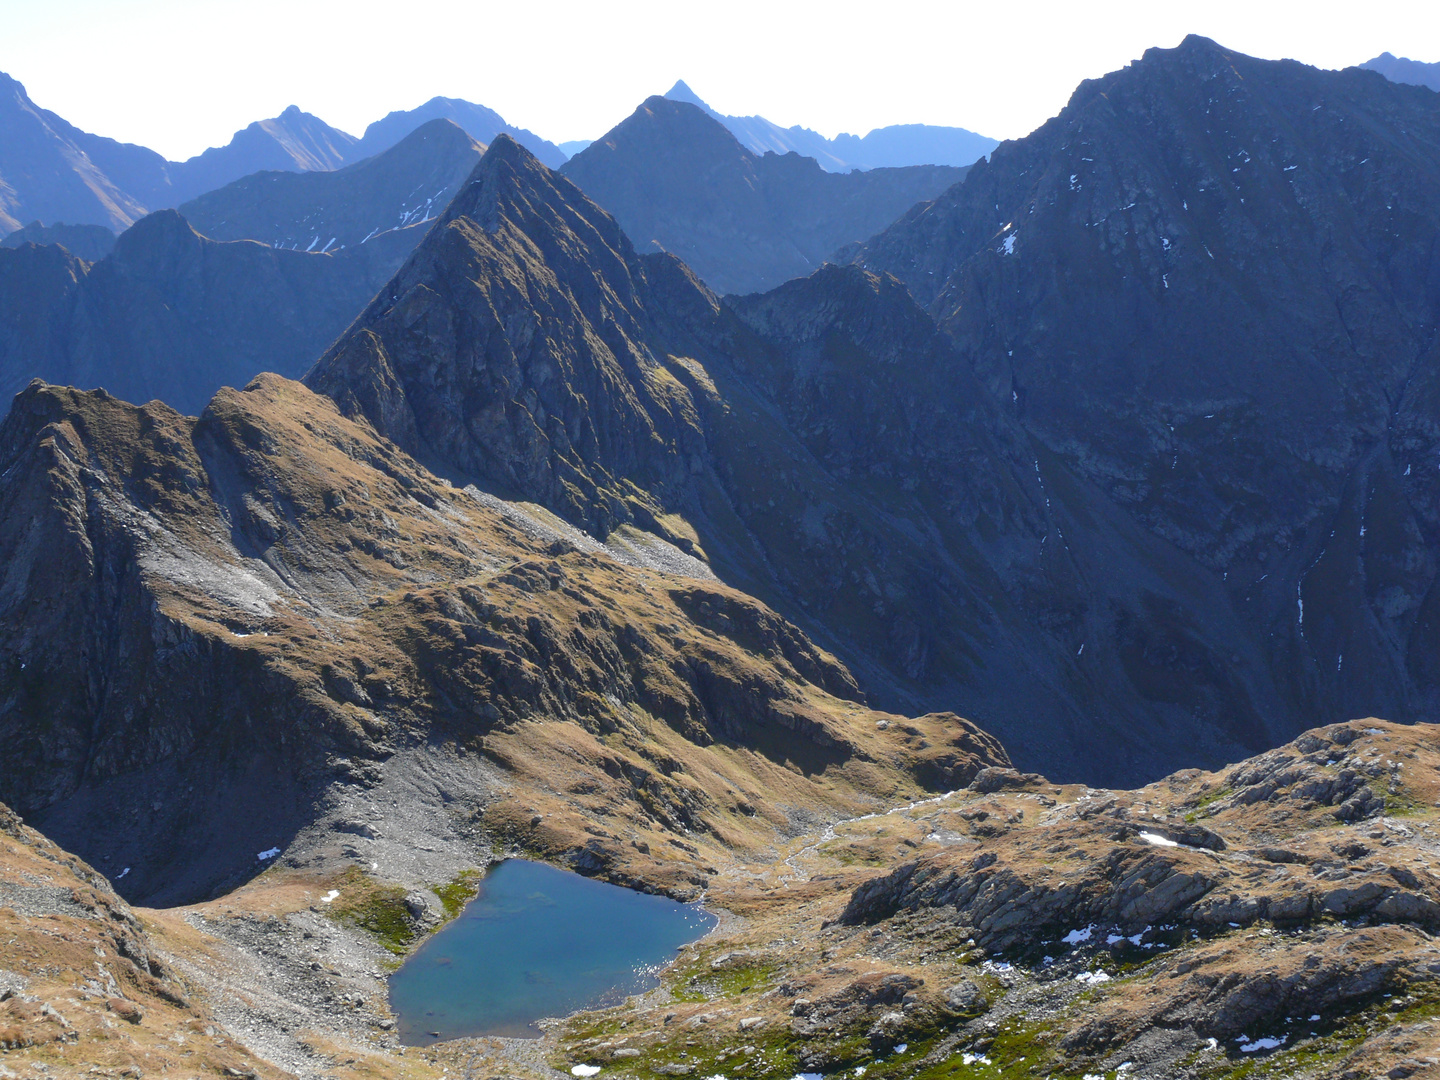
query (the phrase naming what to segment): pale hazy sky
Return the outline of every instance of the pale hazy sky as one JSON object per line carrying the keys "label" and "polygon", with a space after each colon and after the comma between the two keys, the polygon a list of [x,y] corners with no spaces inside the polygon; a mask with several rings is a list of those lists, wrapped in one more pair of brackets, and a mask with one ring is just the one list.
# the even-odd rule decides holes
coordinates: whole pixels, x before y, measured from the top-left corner
{"label": "pale hazy sky", "polygon": [[150,146],[172,158],[184,158],[293,103],[354,134],[391,109],[412,107],[437,94],[474,100],[553,141],[596,137],[630,113],[641,100],[683,78],[721,113],[761,113],[781,124],[802,123],[828,135],[906,121],[958,125],[1001,138],[1022,136],[1060,109],[1079,80],[1119,68],[1152,46],[1171,47],[1192,31],[1253,55],[1343,68],[1387,50],[1421,60],[1440,61],[1440,1],[1283,2],[1272,0],[1001,2],[734,0],[730,2],[399,0],[0,0],[0,69],[24,83],[33,100],[89,131]]}

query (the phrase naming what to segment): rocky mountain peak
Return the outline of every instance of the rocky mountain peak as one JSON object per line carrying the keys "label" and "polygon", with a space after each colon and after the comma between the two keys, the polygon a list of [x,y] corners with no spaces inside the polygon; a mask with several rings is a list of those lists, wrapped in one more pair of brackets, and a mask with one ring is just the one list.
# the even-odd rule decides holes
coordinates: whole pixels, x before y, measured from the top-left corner
{"label": "rocky mountain peak", "polygon": [[712,109],[682,80],[679,80],[662,96],[667,99],[692,104],[709,113]]}
{"label": "rocky mountain peak", "polygon": [[1435,469],[1418,464],[1436,453],[1433,327],[1440,321],[1435,242],[1440,235],[1440,121],[1429,90],[1386,82],[1367,70],[1330,71],[1243,56],[1197,36],[1081,87],[1061,114],[1024,139],[1004,144],[957,186],[864,245],[862,265],[898,275],[936,318],[992,393],[1028,431],[1155,535],[1219,578],[1228,603],[1260,629],[1249,647],[1228,650],[1227,666],[1251,654],[1284,687],[1273,710],[1311,721],[1361,715],[1424,716],[1436,691],[1428,653],[1436,552]]}
{"label": "rocky mountain peak", "polygon": [[[306,379],[311,386],[336,398],[347,411],[364,413],[381,431],[447,474],[488,482],[505,494],[538,500],[604,535],[636,512],[614,477],[639,470],[652,480],[681,468],[683,432],[692,428],[683,390],[657,370],[661,362],[648,346],[645,268],[616,223],[564,177],[550,171],[516,141],[497,136],[447,210],[397,276]],[[685,275],[670,274],[670,289],[686,290]]]}
{"label": "rocky mountain peak", "polygon": [[794,152],[754,154],[717,117],[692,103],[652,96],[616,127],[569,160],[561,171],[614,216],[642,250],[668,250],[683,259],[718,293],[749,293],[807,274],[843,245],[867,238],[917,202],[935,196],[964,175],[959,169],[928,166],[841,174],[826,173],[815,159]]}

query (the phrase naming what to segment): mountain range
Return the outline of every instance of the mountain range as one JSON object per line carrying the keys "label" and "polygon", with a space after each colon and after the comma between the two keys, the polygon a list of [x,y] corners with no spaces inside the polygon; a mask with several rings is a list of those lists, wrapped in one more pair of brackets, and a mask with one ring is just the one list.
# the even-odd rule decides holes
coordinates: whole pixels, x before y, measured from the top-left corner
{"label": "mountain range", "polygon": [[292,105],[275,118],[256,122],[235,134],[230,142],[182,162],[171,162],[149,149],[85,133],[56,115],[33,104],[20,83],[0,73],[0,235],[37,220],[44,224],[102,225],[118,233],[152,210],[175,207],[200,195],[262,171],[309,172],[334,170],[386,150],[432,119],[450,119],[482,144],[502,131],[515,136],[556,167],[566,158],[557,148],[525,130],[512,127],[490,109],[456,99],[435,98],[414,110],[393,112],[370,126],[359,140]]}
{"label": "mountain range", "polygon": [[[840,1076],[901,1080],[974,1075],[1424,1077],[1438,1062],[1440,888],[1434,838],[1440,779],[1440,98],[1375,72],[1256,60],[1194,35],[1078,88],[1056,118],[968,166],[831,172],[797,153],[754,153],[701,106],[656,97],[557,171],[504,131],[480,141],[456,123],[454,101],[359,163],[263,171],[148,215],[113,178],[151,159],[81,132],[13,95],[10,158],[51,162],[38,190],[142,215],[120,234],[37,220],[0,249],[0,382],[18,390],[0,434],[0,1033],[7,1063],[35,1071],[320,1076]],[[483,1039],[402,1049],[382,975],[474,897],[484,867],[517,856],[723,909],[726,919],[659,968],[661,991],[559,1020],[530,1054]],[[253,139],[317,161],[343,145],[299,114]]]}
{"label": "mountain range", "polygon": [[[613,218],[509,140],[498,140],[408,263],[306,379],[440,474],[510,498],[538,503],[600,537],[623,525],[644,529],[709,562],[722,579],[766,600],[843,658],[878,702],[895,711],[927,711],[935,700],[960,701],[1027,766],[1092,775],[1162,769],[1177,751],[1173,732],[1184,729],[1186,753],[1225,754],[1274,741],[1274,709],[1252,671],[1221,668],[1193,676],[1195,698],[1221,697],[1229,711],[1196,709],[1197,700],[1155,703],[1144,691],[1178,633],[1173,612],[1197,605],[1237,640],[1244,634],[1237,615],[1193,588],[1184,560],[1049,456],[1042,472],[1028,439],[896,281],[833,266],[762,296],[717,300],[673,254],[637,254]],[[1138,651],[1129,658],[1092,639],[1081,615],[1091,605],[1111,614]]]}
{"label": "mountain range", "polygon": [[[180,211],[198,231],[215,240],[256,240],[276,248],[337,253],[431,220],[444,210],[485,150],[450,119],[429,120],[393,146],[351,165],[330,171],[266,171],[250,175],[181,205]],[[420,229],[409,234],[418,241]]]}
{"label": "mountain range", "polygon": [[[1434,296],[1390,281],[1425,282],[1437,160],[1428,93],[1355,70],[1342,73],[1250,60],[1197,37],[1079,89],[1066,110],[848,254],[856,269],[825,268],[756,296],[719,301],[672,249],[684,250],[724,288],[738,237],[802,236],[795,222],[822,184],[864,191],[891,171],[829,176],[797,156],[755,158],[698,108],[657,98],[555,175],[507,137],[494,144],[463,187],[456,178],[479,150],[444,120],[374,161],[331,173],[245,180],[209,209],[210,230],[263,204],[248,231],[274,243],[282,206],[367,205],[354,194],[376,177],[391,209],[433,147],[459,193],[439,221],[331,255],[300,260],[282,277],[325,292],[332,314],[300,324],[299,306],[232,300],[184,275],[122,304],[74,300],[135,276],[59,267],[9,317],[13,340],[64,344],[10,349],[11,357],[54,357],[39,369],[11,361],[11,386],[36,373],[198,411],[219,384],[241,385],[265,365],[295,376],[345,327],[419,238],[420,247],[308,378],[442,476],[545,507],[599,537],[622,525],[653,532],[783,613],[843,659],[880,706],[902,713],[957,707],[998,734],[1023,766],[1108,781],[1256,751],[1298,731],[1306,719],[1369,712],[1418,718],[1433,708],[1427,649],[1432,578],[1424,411]],[[232,250],[172,223],[147,234],[228,267]],[[645,216],[672,231],[653,254],[637,254],[623,225]],[[92,343],[143,340],[143,365]],[[344,227],[357,240],[382,220],[369,209]],[[191,360],[221,339],[226,367]],[[137,391],[126,372],[167,372]],[[138,336],[150,319],[185,329]],[[845,221],[835,209],[815,215],[827,229]],[[773,176],[804,179],[788,196]],[[313,227],[298,246],[327,245]],[[1284,237],[1263,249],[1245,237]]]}
{"label": "mountain range", "polygon": [[930,165],[837,174],[823,171],[813,158],[796,154],[753,153],[713,117],[694,105],[653,96],[620,124],[572,158],[559,170],[614,216],[629,238],[643,250],[650,246],[677,255],[717,293],[756,293],[811,272],[841,247],[871,237],[917,203],[933,198],[964,177],[964,169]]}
{"label": "mountain range", "polygon": [[997,141],[962,128],[915,124],[900,124],[874,129],[864,136],[842,133],[832,140],[799,125],[784,128],[760,116],[727,116],[716,113],[681,79],[663,96],[697,106],[723,124],[748,150],[757,155],[794,152],[815,159],[825,171],[833,172],[919,165],[967,166],[983,157],[997,145]]}
{"label": "mountain range", "polygon": [[263,369],[301,375],[403,261],[424,227],[394,230],[362,246],[336,254],[281,250],[250,241],[218,242],[199,235],[177,211],[169,210],[148,215],[115,240],[113,252],[92,264],[56,245],[0,247],[0,392],[12,395],[36,377],[63,384],[103,388],[129,401],[163,400],[189,413],[197,413],[222,385],[244,385]]}

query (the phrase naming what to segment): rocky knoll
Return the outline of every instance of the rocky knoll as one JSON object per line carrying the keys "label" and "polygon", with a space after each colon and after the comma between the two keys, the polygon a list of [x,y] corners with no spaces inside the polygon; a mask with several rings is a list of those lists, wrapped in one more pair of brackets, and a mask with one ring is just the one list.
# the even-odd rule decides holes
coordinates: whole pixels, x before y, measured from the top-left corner
{"label": "rocky knoll", "polygon": [[837,826],[792,853],[762,880],[723,879],[711,895],[747,918],[745,925],[688,951],[664,976],[672,998],[579,1017],[568,1024],[555,1065],[593,1061],[615,1076],[768,1075],[796,1069],[883,1077],[1113,1075],[1155,1078],[1255,1075],[1317,1077],[1428,1076],[1440,1061],[1440,880],[1435,874],[1439,749],[1434,727],[1364,721],[1315,729],[1286,746],[1218,773],[1182,772],[1132,792],[1054,785],[1037,775],[988,768],[954,796]]}
{"label": "rocky knoll", "polygon": [[83,387],[102,387],[131,401],[163,400],[180,410],[196,414],[222,385],[243,385],[263,369],[298,376],[350,321],[407,255],[421,229],[394,231],[338,256],[279,250],[253,242],[219,243],[200,235],[174,210],[146,216],[116,241],[112,253],[92,265],[54,244],[0,248],[0,392],[11,396],[35,377]]}
{"label": "rocky knoll", "polygon": [[1210,572],[1140,527],[1026,434],[973,377],[962,357],[898,283],[852,268],[828,267],[762,296],[719,300],[670,254],[638,255],[610,215],[511,141],[500,137],[400,273],[311,372],[306,381],[453,481],[542,504],[601,538],[622,524],[646,530],[708,562],[726,581],[771,603],[844,658],[877,701],[898,712],[959,709],[999,736],[1022,764],[1068,779],[1159,775],[1181,763],[1231,761],[1278,742],[1294,732],[1271,674],[1240,648],[1253,632]]}
{"label": "rocky knoll", "polygon": [[402,854],[413,861],[422,831],[437,831],[462,867],[486,861],[492,843],[543,853],[591,872],[691,893],[729,852],[749,850],[795,828],[790,815],[830,814],[965,782],[981,765],[1007,760],[996,742],[949,713],[905,722],[867,708],[848,670],[761,604],[715,581],[701,563],[645,534],[618,532],[608,550],[550,516],[452,487],[300,385],[267,375],[244,391],[223,390],[196,420],[155,402],[138,409],[105,395],[33,385],[18,397],[0,434],[0,717],[11,759],[26,765],[0,774],[0,796],[113,878],[130,897],[170,903],[215,893],[261,870],[308,827],[303,858],[349,865],[334,837],[360,831],[356,809],[398,769],[430,773],[402,802],[418,820]]}
{"label": "rocky knoll", "polygon": [[[442,213],[485,150],[450,120],[438,119],[422,125],[389,149],[351,165],[331,171],[288,172],[262,171],[183,204],[179,210],[199,232],[217,241],[254,239],[273,247],[335,253],[364,244],[386,233],[427,221]],[[411,242],[418,241],[423,231],[411,230]]]}
{"label": "rocky knoll", "polygon": [[964,176],[964,168],[928,165],[837,173],[825,172],[815,159],[797,154],[757,154],[747,149],[719,121],[696,105],[659,96],[647,99],[634,114],[564,164],[559,170],[613,216],[640,250],[671,251],[718,293],[748,293],[768,289],[813,271],[840,246],[869,238],[918,202],[934,197]]}
{"label": "rocky knoll", "polygon": [[1078,89],[1065,111],[1026,139],[1003,145],[958,186],[874,239],[858,256],[863,265],[896,274],[933,313],[988,389],[1047,450],[1177,551],[1254,627],[1215,660],[1225,667],[1244,662],[1269,670],[1288,718],[1434,717],[1437,529],[1436,326],[1440,316],[1436,242],[1440,235],[1440,115],[1433,92],[1354,69],[1336,72],[1255,60],[1194,37]]}

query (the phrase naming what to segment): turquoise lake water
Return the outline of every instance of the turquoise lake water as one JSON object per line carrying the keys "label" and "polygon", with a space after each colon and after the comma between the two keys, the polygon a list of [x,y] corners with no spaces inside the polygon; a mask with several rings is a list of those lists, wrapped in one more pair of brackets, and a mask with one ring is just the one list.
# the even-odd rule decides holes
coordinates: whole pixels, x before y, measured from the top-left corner
{"label": "turquoise lake water", "polygon": [[537,1037],[537,1019],[562,1016],[581,1008],[609,1005],[657,985],[656,971],[672,958],[677,948],[706,934],[717,922],[702,908],[592,880],[544,864],[514,859],[501,862],[484,877],[478,894],[457,918],[426,942],[390,977],[390,999],[402,1043],[422,1046],[444,1039],[484,1035]]}

